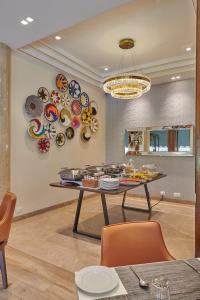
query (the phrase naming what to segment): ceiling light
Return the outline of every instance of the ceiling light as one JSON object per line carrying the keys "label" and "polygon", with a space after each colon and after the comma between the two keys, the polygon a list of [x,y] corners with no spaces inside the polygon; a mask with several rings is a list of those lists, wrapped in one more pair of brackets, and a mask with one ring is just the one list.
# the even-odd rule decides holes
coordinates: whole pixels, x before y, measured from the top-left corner
{"label": "ceiling light", "polygon": [[35,20],[31,17],[27,17],[26,20],[30,23],[34,21]]}
{"label": "ceiling light", "polygon": [[62,38],[59,36],[55,36],[56,41],[57,40],[60,40]]}
{"label": "ceiling light", "polygon": [[106,68],[105,66],[104,71],[108,71],[109,70],[107,66]]}
{"label": "ceiling light", "polygon": [[[130,73],[127,73],[123,74],[117,74],[106,79],[103,84],[103,89],[105,93],[110,93],[113,98],[122,99],[133,99],[141,96],[145,93],[149,91],[151,87],[151,79],[146,76],[138,74]],[[124,50],[129,49],[129,50],[133,48],[135,43],[134,44],[134,40],[129,38],[124,38],[126,39],[122,39],[119,43],[119,47]]]}
{"label": "ceiling light", "polygon": [[176,76],[176,79],[180,79],[181,77],[180,76]]}
{"label": "ceiling light", "polygon": [[187,47],[185,50],[188,52],[192,50],[192,48],[191,47]]}
{"label": "ceiling light", "polygon": [[170,79],[174,80],[177,78],[173,77]]}
{"label": "ceiling light", "polygon": [[25,20],[22,20],[20,23],[24,25],[27,25],[29,23]]}

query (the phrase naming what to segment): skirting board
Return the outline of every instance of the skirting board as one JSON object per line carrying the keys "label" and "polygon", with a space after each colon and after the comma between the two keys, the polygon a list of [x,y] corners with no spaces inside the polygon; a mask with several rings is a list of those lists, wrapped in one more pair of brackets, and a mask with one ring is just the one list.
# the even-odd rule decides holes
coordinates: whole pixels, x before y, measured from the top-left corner
{"label": "skirting board", "polygon": [[[195,201],[193,200],[185,200],[179,199],[179,200],[172,198],[168,198],[164,197],[163,200],[163,202],[169,202],[181,204],[195,205]],[[138,199],[142,198],[146,199],[147,198],[143,195],[139,194],[127,193],[127,196],[135,198],[140,198]],[[151,196],[152,199],[156,200],[160,200],[162,198],[158,196]]]}

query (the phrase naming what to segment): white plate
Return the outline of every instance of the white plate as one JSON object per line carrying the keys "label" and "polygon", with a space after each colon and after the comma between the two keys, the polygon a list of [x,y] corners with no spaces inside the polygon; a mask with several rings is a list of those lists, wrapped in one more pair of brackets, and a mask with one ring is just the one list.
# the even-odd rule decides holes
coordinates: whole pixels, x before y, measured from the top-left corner
{"label": "white plate", "polygon": [[75,280],[76,286],[87,293],[98,294],[106,293],[114,289],[118,285],[119,281],[119,279],[116,273],[113,269],[107,267],[101,266],[90,266],[80,270],[80,271],[76,273]]}

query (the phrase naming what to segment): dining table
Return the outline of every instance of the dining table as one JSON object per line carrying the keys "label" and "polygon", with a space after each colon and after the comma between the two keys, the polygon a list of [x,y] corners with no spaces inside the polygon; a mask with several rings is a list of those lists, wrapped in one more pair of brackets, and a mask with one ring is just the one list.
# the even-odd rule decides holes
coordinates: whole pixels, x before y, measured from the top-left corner
{"label": "dining table", "polygon": [[[119,283],[117,287],[112,291],[106,294],[98,295],[83,292],[77,286],[77,298],[80,300],[93,300],[97,299],[108,300],[157,300],[151,297],[151,284],[152,280],[161,276],[167,280],[169,284],[170,300],[200,300],[200,260],[197,258],[191,258],[193,259],[182,260],[178,260],[163,262],[158,262],[150,263],[119,267],[114,268],[119,278]],[[145,289],[140,287],[138,279],[135,275],[131,269],[131,266],[137,274],[147,282],[149,283],[149,288]]]}
{"label": "dining table", "polygon": [[[110,223],[106,199],[106,195],[117,196],[115,195],[123,194],[122,205],[121,204],[122,209],[126,209],[140,211],[148,213],[150,218],[152,211],[151,199],[149,190],[148,185],[154,182],[164,178],[168,175],[164,174],[159,174],[159,175],[151,179],[140,182],[136,185],[120,185],[118,189],[112,190],[107,190],[100,188],[91,188],[82,186],[81,182],[72,182],[74,183],[66,182],[67,183],[60,182],[50,183],[51,187],[74,190],[79,191],[79,195],[77,203],[76,211],[74,220],[73,229],[73,233],[83,235],[91,238],[98,239],[102,238],[98,235],[84,231],[78,229],[79,222],[82,205],[83,200],[84,196],[84,192],[88,192],[100,194],[101,198],[103,212],[104,220],[105,225],[109,225]],[[146,196],[147,208],[143,208],[131,206],[126,205],[126,198],[127,192],[138,187],[144,187],[145,195]]]}

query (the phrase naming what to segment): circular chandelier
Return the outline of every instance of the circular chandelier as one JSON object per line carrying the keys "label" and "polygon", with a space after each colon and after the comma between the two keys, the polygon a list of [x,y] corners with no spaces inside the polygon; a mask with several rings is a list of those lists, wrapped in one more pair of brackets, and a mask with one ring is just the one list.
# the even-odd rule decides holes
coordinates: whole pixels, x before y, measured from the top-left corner
{"label": "circular chandelier", "polygon": [[[125,99],[132,99],[137,98],[141,96],[145,93],[149,91],[151,87],[151,79],[146,76],[139,74],[129,73],[125,73],[127,74],[120,74],[113,76],[110,77],[105,80],[103,84],[103,88],[104,92],[111,94],[112,98]],[[134,40],[132,39],[128,39],[126,38],[119,41],[119,47],[122,49],[132,49],[134,46]]]}

